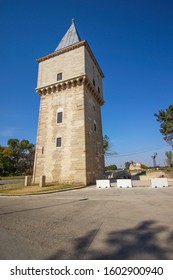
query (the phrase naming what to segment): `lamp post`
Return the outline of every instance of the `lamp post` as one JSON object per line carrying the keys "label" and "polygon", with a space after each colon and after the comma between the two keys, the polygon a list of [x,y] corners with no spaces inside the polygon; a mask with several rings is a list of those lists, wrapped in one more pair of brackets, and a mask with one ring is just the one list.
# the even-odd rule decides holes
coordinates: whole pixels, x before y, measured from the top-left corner
{"label": "lamp post", "polygon": [[150,157],[154,158],[153,159],[153,167],[156,167],[156,159],[157,153],[154,153],[154,155]]}

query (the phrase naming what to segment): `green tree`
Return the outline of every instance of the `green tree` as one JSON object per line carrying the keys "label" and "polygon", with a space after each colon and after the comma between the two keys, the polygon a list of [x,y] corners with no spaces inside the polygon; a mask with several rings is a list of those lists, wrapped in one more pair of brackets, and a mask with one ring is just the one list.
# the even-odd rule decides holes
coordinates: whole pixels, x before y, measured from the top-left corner
{"label": "green tree", "polygon": [[172,151],[169,151],[165,152],[166,157],[166,161],[167,165],[171,167],[172,165],[173,167],[173,155]]}
{"label": "green tree", "polygon": [[115,152],[111,151],[111,147],[110,138],[109,139],[108,135],[104,135],[103,138],[103,146],[104,154],[107,156],[112,156],[117,155],[117,152]]}
{"label": "green tree", "polygon": [[3,176],[10,175],[21,175],[30,174],[32,173],[34,158],[34,154],[35,150],[34,145],[27,140],[24,140],[20,141],[17,139],[9,139],[7,145],[8,146],[0,146],[0,176],[5,175]]}
{"label": "green tree", "polygon": [[3,154],[4,148],[4,147],[0,145],[0,175],[3,175],[4,168],[5,162]]}
{"label": "green tree", "polygon": [[110,165],[105,167],[106,172],[108,170],[117,170],[117,166],[114,164]]}
{"label": "green tree", "polygon": [[20,157],[20,141],[17,139],[9,139],[7,145],[4,150],[4,157],[5,159],[8,163],[8,167],[10,175],[19,175],[18,164]]}
{"label": "green tree", "polygon": [[148,166],[144,165],[146,164],[141,164],[141,168],[144,169],[148,169]]}
{"label": "green tree", "polygon": [[110,142],[110,140],[108,136],[106,135],[104,135],[103,138],[103,144],[104,154],[109,150]]}
{"label": "green tree", "polygon": [[160,131],[163,136],[164,136],[163,138],[167,143],[171,145],[171,146],[173,150],[173,104],[172,104],[165,110],[163,110],[163,109],[158,112],[158,114],[154,114],[154,115],[157,119],[158,122],[160,122]]}
{"label": "green tree", "polygon": [[125,169],[127,169],[128,171],[130,164],[130,163],[131,162],[127,161],[124,163]]}

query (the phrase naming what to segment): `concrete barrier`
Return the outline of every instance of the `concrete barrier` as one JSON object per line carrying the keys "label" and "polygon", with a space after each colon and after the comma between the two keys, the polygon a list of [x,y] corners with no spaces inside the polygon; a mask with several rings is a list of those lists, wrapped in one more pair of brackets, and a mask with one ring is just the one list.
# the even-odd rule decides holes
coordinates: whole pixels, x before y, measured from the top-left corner
{"label": "concrete barrier", "polygon": [[132,183],[131,179],[117,179],[117,187],[120,188],[132,188]]}
{"label": "concrete barrier", "polygon": [[110,188],[110,180],[96,180],[96,184],[97,188]]}
{"label": "concrete barrier", "polygon": [[166,178],[155,178],[151,179],[151,187],[155,188],[160,187],[158,188],[163,187],[168,187],[168,179]]}

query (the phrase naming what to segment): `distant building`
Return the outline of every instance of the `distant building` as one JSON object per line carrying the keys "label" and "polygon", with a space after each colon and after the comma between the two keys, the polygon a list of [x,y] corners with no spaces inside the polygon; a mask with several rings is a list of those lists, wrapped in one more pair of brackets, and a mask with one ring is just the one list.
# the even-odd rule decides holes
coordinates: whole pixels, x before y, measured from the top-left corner
{"label": "distant building", "polygon": [[101,113],[100,107],[104,104],[102,84],[102,79],[104,76],[86,40],[81,40],[77,31],[73,19],[72,24],[58,45],[54,52],[39,58],[38,81],[36,90],[40,97],[40,107],[37,136],[33,180],[33,182],[38,182],[40,176],[45,175],[47,182],[69,183],[87,185],[91,183],[95,183],[96,179],[103,178],[104,172],[104,160]]}
{"label": "distant building", "polygon": [[130,171],[135,170],[140,170],[141,168],[141,163],[139,162],[135,162],[131,161],[130,163],[129,170],[132,170]]}

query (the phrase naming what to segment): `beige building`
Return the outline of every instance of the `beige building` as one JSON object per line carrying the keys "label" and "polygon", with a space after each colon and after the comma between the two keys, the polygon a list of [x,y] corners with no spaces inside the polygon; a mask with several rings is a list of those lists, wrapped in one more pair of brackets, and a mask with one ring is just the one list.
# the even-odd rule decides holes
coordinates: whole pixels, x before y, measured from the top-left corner
{"label": "beige building", "polygon": [[141,163],[139,162],[135,162],[131,161],[130,164],[129,169],[130,171],[137,170],[141,170]]}
{"label": "beige building", "polygon": [[38,182],[40,176],[45,175],[47,182],[72,183],[86,185],[93,183],[99,178],[103,178],[104,172],[104,161],[102,131],[101,111],[100,108],[104,102],[103,98],[102,79],[104,76],[87,42],[80,39],[73,20],[72,24],[62,39],[54,52],[39,58],[38,79],[36,91],[40,96],[40,106],[35,158],[33,180],[33,182]]}

